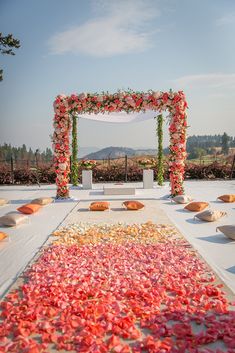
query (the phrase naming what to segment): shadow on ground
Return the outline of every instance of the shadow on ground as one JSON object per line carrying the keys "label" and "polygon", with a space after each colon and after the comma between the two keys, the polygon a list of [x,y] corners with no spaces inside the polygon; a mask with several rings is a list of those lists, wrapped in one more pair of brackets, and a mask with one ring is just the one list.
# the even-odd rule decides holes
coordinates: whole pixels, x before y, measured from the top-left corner
{"label": "shadow on ground", "polygon": [[209,242],[220,244],[225,244],[232,243],[232,240],[230,240],[221,235],[211,235],[213,236],[199,237],[198,238],[198,239]]}

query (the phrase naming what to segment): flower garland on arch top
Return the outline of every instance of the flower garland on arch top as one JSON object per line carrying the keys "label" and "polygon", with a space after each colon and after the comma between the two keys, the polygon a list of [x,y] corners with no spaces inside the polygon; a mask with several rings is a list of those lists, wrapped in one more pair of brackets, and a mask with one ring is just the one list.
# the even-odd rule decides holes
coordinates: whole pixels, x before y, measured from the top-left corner
{"label": "flower garland on arch top", "polygon": [[183,91],[174,92],[170,90],[169,92],[150,91],[146,92],[135,92],[130,90],[128,91],[119,91],[113,94],[106,92],[90,94],[83,93],[79,94],[73,94],[70,96],[61,95],[57,96],[54,105],[55,114],[54,121],[55,132],[53,136],[54,158],[56,174],[57,196],[64,198],[69,197],[68,182],[70,167],[69,137],[71,125],[70,120],[70,115],[76,114],[93,113],[97,114],[100,113],[119,112],[124,111],[128,113],[135,112],[143,112],[150,110],[161,112],[167,110],[170,112],[171,120],[169,128],[170,134],[170,160],[169,165],[170,171],[171,193],[173,195],[182,194],[184,191],[183,187],[184,173],[184,163],[186,156],[186,132],[187,124],[186,115],[187,103]]}

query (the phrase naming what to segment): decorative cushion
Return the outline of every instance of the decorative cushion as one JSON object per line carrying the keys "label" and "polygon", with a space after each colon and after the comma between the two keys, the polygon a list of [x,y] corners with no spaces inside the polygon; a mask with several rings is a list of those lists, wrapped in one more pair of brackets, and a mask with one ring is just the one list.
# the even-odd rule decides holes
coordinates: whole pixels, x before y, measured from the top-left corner
{"label": "decorative cushion", "polygon": [[0,224],[4,226],[8,226],[10,227],[17,226],[28,221],[28,216],[26,216],[20,213],[16,212],[10,212],[5,215],[1,217],[0,218]]}
{"label": "decorative cushion", "polygon": [[224,202],[229,202],[227,203],[235,202],[235,194],[224,194],[226,195],[222,195],[217,198],[221,200]]}
{"label": "decorative cushion", "polygon": [[0,199],[0,206],[2,206],[8,203],[8,200],[1,198]]}
{"label": "decorative cushion", "polygon": [[192,202],[190,203],[184,207],[186,209],[193,212],[199,212],[203,210],[207,207],[208,207],[209,204],[206,202]]}
{"label": "decorative cushion", "polygon": [[53,202],[53,199],[49,197],[42,197],[35,199],[31,201],[31,204],[37,204],[43,206],[47,205]]}
{"label": "decorative cushion", "polygon": [[180,204],[185,204],[193,200],[192,199],[190,196],[186,195],[179,195],[174,197],[173,196],[172,200],[177,203]]}
{"label": "decorative cushion", "polygon": [[2,232],[0,232],[0,241],[8,237],[8,235],[6,233]]}
{"label": "decorative cushion", "polygon": [[138,201],[133,200],[131,201],[127,201],[123,202],[123,204],[126,208],[128,210],[139,210],[143,208],[144,207],[144,203],[143,205],[142,203]]}
{"label": "decorative cushion", "polygon": [[201,220],[211,222],[216,221],[227,214],[226,212],[215,210],[206,210],[196,215],[195,217]]}
{"label": "decorative cushion", "polygon": [[90,208],[91,211],[104,211],[109,209],[109,202],[103,201],[96,201],[98,202],[93,202],[91,203],[89,208]]}
{"label": "decorative cushion", "polygon": [[36,204],[27,204],[22,206],[17,209],[18,211],[24,214],[32,214],[37,212],[41,207],[40,205]]}
{"label": "decorative cushion", "polygon": [[220,230],[219,231],[221,232],[227,237],[231,239],[235,240],[235,225],[223,225],[225,226],[220,226],[216,228],[216,231]]}

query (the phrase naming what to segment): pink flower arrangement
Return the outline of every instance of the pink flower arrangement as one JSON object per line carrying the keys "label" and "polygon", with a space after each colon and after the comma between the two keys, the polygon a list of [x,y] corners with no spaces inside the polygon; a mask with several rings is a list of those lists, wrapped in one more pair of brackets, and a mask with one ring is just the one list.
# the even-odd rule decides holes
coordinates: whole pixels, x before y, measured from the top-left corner
{"label": "pink flower arrangement", "polygon": [[[55,114],[54,119],[54,125],[55,131],[53,136],[55,161],[55,167],[57,175],[56,184],[57,182],[57,197],[69,197],[68,182],[70,167],[69,159],[70,155],[69,148],[70,118],[70,113],[96,113],[119,112],[124,111],[128,113],[135,112],[143,112],[150,110],[162,112],[167,109],[170,113],[172,118],[169,128],[170,134],[170,171],[171,193],[173,195],[182,194],[184,191],[183,187],[184,173],[184,163],[186,156],[186,137],[187,119],[186,115],[187,103],[183,91],[175,92],[171,91],[167,92],[150,91],[146,92],[120,91],[113,94],[103,92],[102,94],[90,94],[82,93],[69,96],[61,95],[57,96],[54,105]],[[60,162],[62,156],[64,162]]]}

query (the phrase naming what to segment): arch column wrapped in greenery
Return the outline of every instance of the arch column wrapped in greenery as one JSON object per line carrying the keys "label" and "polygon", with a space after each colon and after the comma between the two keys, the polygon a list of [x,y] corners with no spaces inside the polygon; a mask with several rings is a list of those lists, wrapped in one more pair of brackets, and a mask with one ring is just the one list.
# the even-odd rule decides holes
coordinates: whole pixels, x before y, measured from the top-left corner
{"label": "arch column wrapped in greenery", "polygon": [[54,117],[54,125],[55,131],[53,137],[54,161],[55,165],[57,190],[57,198],[69,198],[69,189],[68,185],[70,170],[70,159],[69,138],[71,126],[71,116],[87,113],[104,113],[119,112],[123,111],[128,113],[135,112],[144,112],[148,110],[156,111],[160,112],[168,110],[171,118],[169,129],[170,135],[170,156],[169,165],[171,189],[171,194],[176,195],[184,193],[183,185],[184,175],[184,164],[186,156],[186,138],[187,118],[186,114],[187,104],[183,91],[174,92],[170,90],[169,92],[149,91],[147,92],[119,91],[113,94],[106,93],[98,94],[73,94],[70,96],[62,95],[58,95],[55,100],[54,105],[55,116]]}
{"label": "arch column wrapped in greenery", "polygon": [[71,165],[71,181],[74,186],[77,186],[78,184],[78,151],[77,132],[77,119],[78,119],[74,114],[72,117],[72,146]]}
{"label": "arch column wrapped in greenery", "polygon": [[164,172],[163,159],[163,115],[161,114],[157,116],[157,131],[158,143],[158,147],[157,162],[158,160],[157,166],[158,170],[157,171],[157,179],[158,185],[162,186],[164,181],[164,175],[163,177]]}

